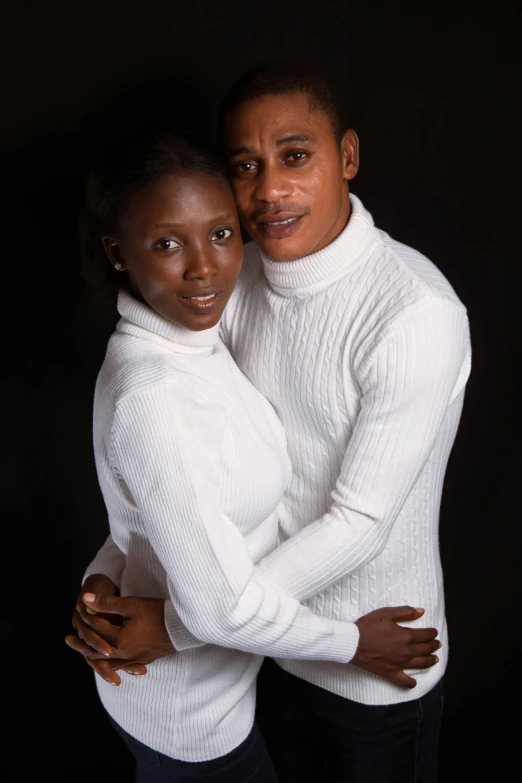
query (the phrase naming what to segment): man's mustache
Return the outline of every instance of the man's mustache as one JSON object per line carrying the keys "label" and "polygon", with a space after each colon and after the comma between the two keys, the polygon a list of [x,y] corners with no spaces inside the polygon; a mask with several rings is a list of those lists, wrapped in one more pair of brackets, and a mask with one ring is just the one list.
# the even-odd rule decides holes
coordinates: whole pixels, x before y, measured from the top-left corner
{"label": "man's mustache", "polygon": [[312,211],[310,205],[295,205],[281,202],[276,204],[268,205],[255,211],[250,215],[250,219],[255,222],[262,216],[273,215],[283,212],[293,212],[300,215],[310,215]]}

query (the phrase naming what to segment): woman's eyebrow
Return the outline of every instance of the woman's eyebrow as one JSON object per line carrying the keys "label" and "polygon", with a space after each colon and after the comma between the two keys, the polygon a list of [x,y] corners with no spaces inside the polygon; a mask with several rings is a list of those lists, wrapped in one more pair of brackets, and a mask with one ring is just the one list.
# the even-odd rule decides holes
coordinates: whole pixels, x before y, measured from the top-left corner
{"label": "woman's eyebrow", "polygon": [[315,140],[313,137],[305,134],[288,134],[276,140],[276,146],[282,146],[286,144],[293,143],[299,143],[314,142]]}
{"label": "woman's eyebrow", "polygon": [[[211,223],[224,222],[230,220],[234,218],[234,213],[227,213],[213,217],[207,222]],[[155,227],[160,228],[178,228],[187,225],[184,223],[160,223],[155,225]]]}

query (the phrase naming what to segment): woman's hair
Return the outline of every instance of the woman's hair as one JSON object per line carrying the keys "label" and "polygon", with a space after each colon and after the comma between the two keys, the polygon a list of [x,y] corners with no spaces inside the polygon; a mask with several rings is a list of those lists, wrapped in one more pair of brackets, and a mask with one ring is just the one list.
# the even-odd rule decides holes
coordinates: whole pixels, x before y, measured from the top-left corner
{"label": "woman's hair", "polygon": [[121,141],[107,145],[97,157],[88,177],[85,192],[84,206],[80,219],[80,236],[83,278],[104,303],[114,303],[117,292],[125,283],[125,276],[115,270],[109,262],[100,238],[117,234],[119,224],[128,207],[131,197],[143,188],[167,175],[195,171],[225,178],[224,162],[215,154],[197,145],[191,139],[168,132],[164,132],[127,141]]}

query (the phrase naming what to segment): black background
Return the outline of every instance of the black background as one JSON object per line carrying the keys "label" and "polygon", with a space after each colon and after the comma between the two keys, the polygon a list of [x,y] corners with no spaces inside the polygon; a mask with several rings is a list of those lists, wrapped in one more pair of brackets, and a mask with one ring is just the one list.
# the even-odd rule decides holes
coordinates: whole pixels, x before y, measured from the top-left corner
{"label": "black background", "polygon": [[[4,504],[15,543],[7,555],[18,598],[29,587],[16,615],[25,633],[37,626],[46,633],[30,635],[31,661],[17,681],[21,735],[28,748],[47,729],[46,759],[27,753],[24,761],[61,779],[69,774],[76,780],[131,780],[131,763],[98,705],[90,670],[63,643],[83,569],[105,537],[105,517],[91,455],[91,410],[93,387],[112,322],[94,308],[80,275],[76,215],[92,139],[156,121],[212,127],[224,89],[244,70],[268,58],[300,59],[322,69],[339,91],[347,122],[359,132],[362,168],[353,185],[381,229],[430,256],[449,279],[470,311],[474,364],[461,425],[448,470],[442,507],[441,541],[451,642],[441,752],[441,781],[504,780],[518,753],[512,738],[519,717],[517,648],[520,638],[520,375],[519,371],[521,126],[516,119],[520,85],[520,10],[516,2],[498,2],[486,8],[473,3],[352,1],[306,4],[279,2],[146,2],[32,3],[20,1],[3,15],[2,74],[5,81],[3,178],[4,312],[8,317],[4,338],[7,460],[2,475]],[[17,623],[9,644],[21,642]],[[11,354],[14,334],[23,341]]]}

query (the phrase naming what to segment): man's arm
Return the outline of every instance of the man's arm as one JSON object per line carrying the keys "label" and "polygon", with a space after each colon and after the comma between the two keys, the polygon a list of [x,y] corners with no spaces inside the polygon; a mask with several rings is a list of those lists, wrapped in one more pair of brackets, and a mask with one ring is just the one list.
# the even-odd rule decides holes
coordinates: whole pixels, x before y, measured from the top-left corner
{"label": "man's arm", "polygon": [[358,375],[362,390],[361,408],[332,497],[332,503],[328,512],[279,546],[256,566],[256,578],[275,583],[300,601],[319,593],[342,578],[358,570],[380,554],[386,545],[392,526],[431,453],[444,416],[450,405],[458,404],[470,370],[470,348],[467,316],[463,307],[442,299],[424,303],[409,311],[404,312],[389,325],[360,365]]}

